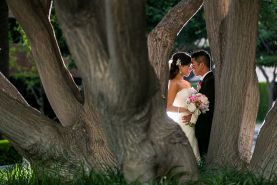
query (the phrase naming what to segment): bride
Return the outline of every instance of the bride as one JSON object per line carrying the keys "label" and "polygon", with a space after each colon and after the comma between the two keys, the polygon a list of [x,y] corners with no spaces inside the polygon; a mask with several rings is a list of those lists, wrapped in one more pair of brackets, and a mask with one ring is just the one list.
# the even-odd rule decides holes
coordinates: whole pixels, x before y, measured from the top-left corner
{"label": "bride", "polygon": [[195,132],[194,127],[192,127],[182,121],[182,116],[190,114],[185,107],[185,102],[189,95],[197,91],[191,87],[190,83],[182,78],[185,76],[189,76],[191,70],[190,66],[191,62],[191,58],[188,53],[182,52],[176,52],[172,57],[170,67],[169,82],[167,102],[167,108],[168,116],[178,123],[187,137],[192,147],[195,156],[197,161],[200,162],[200,157],[197,140],[195,136]]}

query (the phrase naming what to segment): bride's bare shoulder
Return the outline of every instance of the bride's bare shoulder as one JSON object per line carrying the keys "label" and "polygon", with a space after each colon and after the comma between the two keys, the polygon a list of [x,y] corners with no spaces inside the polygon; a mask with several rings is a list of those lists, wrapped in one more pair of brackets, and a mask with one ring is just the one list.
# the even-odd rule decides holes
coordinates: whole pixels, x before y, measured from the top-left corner
{"label": "bride's bare shoulder", "polygon": [[183,88],[190,88],[191,86],[190,82],[186,80],[183,80]]}

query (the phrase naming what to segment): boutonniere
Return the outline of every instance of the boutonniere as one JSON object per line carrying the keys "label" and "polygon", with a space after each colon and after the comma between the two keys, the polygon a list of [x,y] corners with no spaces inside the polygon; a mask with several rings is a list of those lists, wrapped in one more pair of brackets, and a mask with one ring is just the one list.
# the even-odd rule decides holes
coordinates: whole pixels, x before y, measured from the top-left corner
{"label": "boutonniere", "polygon": [[197,91],[199,91],[200,90],[202,85],[202,81],[200,81],[202,80],[198,81],[197,86]]}

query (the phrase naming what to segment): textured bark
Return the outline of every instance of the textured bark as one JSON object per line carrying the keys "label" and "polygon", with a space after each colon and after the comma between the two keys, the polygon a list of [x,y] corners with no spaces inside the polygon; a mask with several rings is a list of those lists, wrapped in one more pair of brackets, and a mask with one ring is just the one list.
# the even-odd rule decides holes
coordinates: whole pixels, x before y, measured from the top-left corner
{"label": "textured bark", "polygon": [[9,13],[8,7],[6,3],[6,0],[1,0],[0,3],[0,70],[7,78],[9,75],[9,49],[8,32],[8,11]]}
{"label": "textured bark", "polygon": [[[9,6],[26,33],[29,39],[32,51],[39,73],[42,82],[46,93],[52,107],[58,117],[60,122],[63,127],[59,126],[56,130],[60,136],[57,138],[50,132],[46,132],[48,137],[44,138],[48,142],[43,145],[36,143],[38,151],[44,151],[35,153],[31,155],[26,155],[26,158],[33,161],[46,163],[44,167],[58,166],[61,170],[61,174],[68,172],[77,172],[82,164],[87,172],[93,169],[100,170],[116,167],[116,161],[107,145],[107,141],[102,128],[94,123],[99,122],[98,111],[92,109],[89,111],[84,108],[83,99],[72,78],[65,66],[59,51],[53,30],[49,21],[48,16],[45,12],[51,12],[45,10],[46,6],[38,1],[9,1]],[[43,117],[41,114],[41,121],[37,118],[36,122],[44,124]],[[51,148],[51,143],[56,143],[57,148]],[[44,134],[41,135],[36,141],[43,140]],[[32,146],[24,149],[33,151]],[[57,156],[52,158],[44,156]],[[5,116],[0,119],[6,120]],[[9,139],[13,140],[12,135]],[[31,134],[34,132],[27,132]],[[81,135],[85,137],[80,138]]]}
{"label": "textured bark", "polygon": [[45,7],[38,1],[9,1],[9,6],[17,19],[20,23],[28,37],[29,38],[33,56],[34,56],[37,68],[39,72],[42,83],[51,105],[61,123],[65,126],[69,126],[76,122],[76,118],[78,117],[82,99],[75,84],[74,83],[72,78],[66,68],[57,45],[53,30],[48,18],[48,14],[45,14]]}
{"label": "textured bark", "polygon": [[[96,106],[100,108],[101,112],[101,123],[105,127],[111,143],[111,148],[117,156],[118,161],[123,167],[123,171],[125,176],[128,181],[138,179],[142,181],[148,180],[158,175],[163,175],[173,167],[181,166],[175,170],[184,171],[188,174],[182,178],[197,178],[197,171],[191,150],[187,140],[183,141],[184,137],[179,128],[169,123],[164,110],[160,108],[165,106],[160,98],[158,82],[153,71],[148,62],[146,46],[144,4],[141,2],[136,2],[120,1],[120,3],[102,2],[92,2],[86,5],[82,10],[73,8],[79,6],[77,1],[67,2],[68,8],[66,9],[63,2],[59,1],[57,4],[57,10],[58,16],[71,50],[75,57],[79,69],[84,80],[86,104],[91,107]],[[87,15],[90,9],[97,7],[97,11],[94,12],[94,16],[89,17],[90,21],[85,20],[80,20],[81,15]],[[177,139],[175,144],[167,140],[172,137]],[[98,21],[103,17],[107,21]],[[176,137],[173,133],[177,133]]]}
{"label": "textured bark", "polygon": [[177,35],[194,14],[199,10],[204,0],[181,0],[176,6],[172,8],[155,28],[149,33],[148,38],[148,46],[149,58],[151,63],[154,68],[159,80],[160,80],[162,94],[161,95],[164,99],[167,97],[168,83],[168,78],[169,74],[168,63],[175,39]]}
{"label": "textured bark", "polygon": [[213,165],[228,165],[238,167],[243,166],[245,162],[249,162],[251,155],[251,147],[258,108],[258,95],[257,79],[255,71],[255,59],[258,15],[259,5],[259,0],[248,1],[232,0],[209,0],[204,6],[208,33],[212,54],[215,64],[215,79],[216,91],[215,110],[209,148],[207,159],[208,164]]}
{"label": "textured bark", "polygon": [[43,10],[46,15],[50,16],[50,13],[52,4],[52,0],[39,0]]}
{"label": "textured bark", "polygon": [[[3,91],[0,94],[1,109],[0,130],[12,140],[19,141],[18,134],[13,135],[13,129],[16,134],[23,126],[29,128],[24,135],[27,145],[17,142],[19,150],[32,162],[42,162],[45,168],[59,167],[61,175],[71,175],[78,171],[81,165],[87,173],[91,170],[104,170],[111,168],[117,168],[123,171],[124,175],[128,181],[139,180],[143,182],[165,175],[170,172],[181,174],[180,181],[187,181],[199,177],[195,158],[187,138],[178,125],[174,124],[166,115],[165,102],[161,100],[159,82],[148,59],[145,25],[144,1],[130,1],[126,0],[110,1],[58,0],[55,5],[57,16],[71,52],[74,58],[82,78],[84,92],[82,96],[74,83],[62,60],[52,27],[48,18],[50,5],[47,1],[27,0],[21,1],[9,0],[9,6],[30,40],[31,49],[46,93],[51,105],[59,119],[60,123],[54,123],[27,105],[18,102],[9,108],[16,100]],[[9,88],[9,83],[2,77],[4,86]],[[29,142],[27,135],[32,135]],[[19,113],[24,112],[25,117]]]}
{"label": "textured bark", "polygon": [[258,174],[268,179],[274,179],[277,175],[277,126],[276,128],[277,120],[277,104],[275,104],[267,115],[259,134],[257,140],[255,148],[252,159],[251,158],[250,168],[253,172]]}

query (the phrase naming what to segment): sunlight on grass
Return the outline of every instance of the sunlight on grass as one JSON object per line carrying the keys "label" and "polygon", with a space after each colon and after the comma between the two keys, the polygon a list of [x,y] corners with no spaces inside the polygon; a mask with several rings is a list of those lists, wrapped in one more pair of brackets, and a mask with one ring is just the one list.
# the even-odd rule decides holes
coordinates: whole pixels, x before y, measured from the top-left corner
{"label": "sunlight on grass", "polygon": [[[121,173],[113,171],[103,174],[95,172],[91,173],[88,177],[81,174],[76,176],[73,181],[68,182],[64,182],[63,180],[56,177],[42,176],[39,177],[36,173],[36,170],[32,170],[29,168],[25,168],[19,165],[14,166],[16,167],[10,169],[0,170],[0,185],[126,185],[128,184]],[[238,171],[230,169],[212,170],[208,170],[202,169],[200,179],[196,182],[189,182],[188,185],[252,185],[277,185],[277,178],[270,182],[264,179],[255,176],[249,172],[245,171]],[[173,177],[174,178],[164,177],[161,179],[156,179],[156,181],[148,183],[148,185],[178,185],[177,179]],[[131,185],[142,185],[138,181],[130,184]]]}

